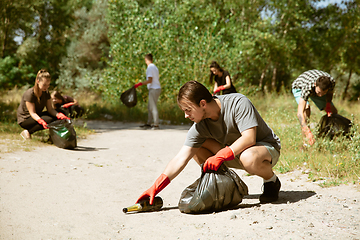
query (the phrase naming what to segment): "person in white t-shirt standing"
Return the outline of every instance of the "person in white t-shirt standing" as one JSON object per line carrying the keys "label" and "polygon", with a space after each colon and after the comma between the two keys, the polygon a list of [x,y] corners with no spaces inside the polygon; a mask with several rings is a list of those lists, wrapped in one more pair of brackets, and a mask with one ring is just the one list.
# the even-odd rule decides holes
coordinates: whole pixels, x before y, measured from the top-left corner
{"label": "person in white t-shirt standing", "polygon": [[[149,91],[148,102],[148,118],[147,123],[139,127],[146,128],[150,128],[154,130],[160,129],[159,128],[159,116],[158,112],[157,105],[158,100],[161,93],[161,87],[159,79],[159,71],[158,69],[153,62],[153,57],[151,53],[145,55],[145,63],[147,64],[146,77],[146,81],[142,82],[140,82],[134,85],[135,88],[146,84]],[[150,124],[153,122],[153,125]]]}

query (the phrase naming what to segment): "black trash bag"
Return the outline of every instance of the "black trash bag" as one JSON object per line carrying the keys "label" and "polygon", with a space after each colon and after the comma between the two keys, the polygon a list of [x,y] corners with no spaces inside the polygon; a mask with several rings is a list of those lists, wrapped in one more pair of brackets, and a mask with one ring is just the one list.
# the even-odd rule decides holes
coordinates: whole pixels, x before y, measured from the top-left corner
{"label": "black trash bag", "polygon": [[[189,213],[193,214],[200,213],[210,213],[228,209],[236,206],[241,203],[244,196],[248,194],[248,187],[233,170],[230,169],[223,163],[217,171],[207,171],[205,174],[202,170],[202,175],[192,184],[187,187],[182,193],[178,204],[179,210],[183,213]],[[203,169],[202,165],[200,169]]]}
{"label": "black trash bag", "polygon": [[126,106],[130,108],[135,106],[137,103],[137,98],[136,91],[135,87],[131,87],[131,88],[122,93],[120,98],[121,100]]}
{"label": "black trash bag", "polygon": [[52,141],[57,147],[67,149],[73,149],[77,146],[77,142],[76,133],[73,127],[71,120],[68,120],[65,119],[61,120],[57,120],[48,124],[50,135]]}
{"label": "black trash bag", "polygon": [[350,137],[350,132],[352,124],[351,120],[348,119],[338,114],[332,114],[329,118],[326,113],[321,119],[320,118],[318,133],[318,137],[327,137],[331,140],[332,139],[336,136],[341,136],[341,135]]}

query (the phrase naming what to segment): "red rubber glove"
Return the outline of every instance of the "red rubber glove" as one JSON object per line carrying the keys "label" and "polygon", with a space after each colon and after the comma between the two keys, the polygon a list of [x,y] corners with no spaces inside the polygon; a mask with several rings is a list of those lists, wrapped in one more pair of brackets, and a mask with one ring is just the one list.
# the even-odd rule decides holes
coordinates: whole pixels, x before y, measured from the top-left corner
{"label": "red rubber glove", "polygon": [[332,114],[331,108],[331,104],[332,103],[328,102],[326,104],[325,110],[327,114],[327,115],[329,118]]}
{"label": "red rubber glove", "polygon": [[65,119],[70,120],[70,118],[64,115],[64,114],[60,112],[58,113],[57,113],[56,117],[61,120]]}
{"label": "red rubber glove", "polygon": [[67,103],[61,106],[64,108],[68,108],[76,103],[72,102],[69,102],[71,103]]}
{"label": "red rubber glove", "polygon": [[140,82],[134,85],[135,89],[138,88],[138,87],[143,85],[142,82]]}
{"label": "red rubber glove", "polygon": [[313,135],[310,130],[307,126],[304,126],[302,129],[302,131],[308,140],[309,144],[312,145],[315,143],[315,140]]}
{"label": "red rubber glove", "polygon": [[152,206],[154,198],[154,197],[170,183],[170,179],[165,174],[161,174],[152,186],[141,195],[138,199],[136,203],[137,203],[142,200],[147,198],[150,197],[150,203]]}
{"label": "red rubber glove", "polygon": [[208,158],[203,166],[203,171],[205,172],[208,170],[213,170],[217,171],[222,163],[225,161],[230,161],[234,159],[235,158],[234,153],[230,147],[225,147],[217,152],[216,155],[212,156]]}
{"label": "red rubber glove", "polygon": [[47,124],[48,123],[44,122],[46,121],[41,118],[37,120],[38,123],[43,126],[44,129],[48,129]]}
{"label": "red rubber glove", "polygon": [[214,94],[215,94],[221,91],[225,90],[225,86],[223,85],[218,87],[217,87],[214,92]]}

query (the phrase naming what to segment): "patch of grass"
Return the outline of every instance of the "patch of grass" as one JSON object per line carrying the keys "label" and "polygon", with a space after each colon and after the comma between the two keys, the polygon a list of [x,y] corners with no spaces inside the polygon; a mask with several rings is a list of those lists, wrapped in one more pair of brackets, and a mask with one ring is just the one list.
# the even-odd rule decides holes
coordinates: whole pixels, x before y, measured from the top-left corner
{"label": "patch of grass", "polygon": [[[123,103],[118,102],[117,104],[103,103],[93,103],[85,107],[87,109],[85,118],[91,120],[107,120],[127,122],[146,122],[148,117],[147,102],[139,102],[134,108],[129,108],[122,104]],[[160,119],[162,125],[170,125],[191,124],[191,120],[185,119],[184,114],[177,105],[177,103],[163,102],[158,104],[158,108]]]}
{"label": "patch of grass", "polygon": [[338,186],[342,184],[346,184],[348,182],[343,182],[336,179],[331,180],[327,181],[326,181],[319,183],[319,186],[323,187],[327,187]]}
{"label": "patch of grass", "polygon": [[[360,187],[360,136],[359,131],[360,107],[358,103],[350,103],[334,99],[334,103],[340,114],[348,118],[353,121],[352,138],[338,137],[331,140],[324,138],[317,138],[314,146],[304,147],[300,127],[296,115],[297,105],[291,94],[281,94],[280,96],[275,94],[267,94],[256,97],[250,97],[253,103],[265,120],[280,138],[282,147],[279,161],[275,167],[275,171],[282,173],[286,173],[295,169],[301,169],[308,174],[309,180],[314,181],[321,180],[321,186],[335,186],[341,183],[352,183]],[[311,130],[316,137],[318,127],[317,124],[326,112],[320,112],[314,104],[310,102],[311,108]]]}
{"label": "patch of grass", "polygon": [[32,139],[28,141],[24,141],[20,134],[23,129],[15,122],[0,122],[0,138],[1,138],[0,142],[2,147],[1,146],[0,151],[1,153],[12,152],[20,150],[29,151],[33,150],[38,147],[45,146],[45,141],[41,139],[45,138],[39,133],[41,132],[33,134]]}
{"label": "patch of grass", "polygon": [[[10,91],[0,92],[0,113],[1,111],[0,120],[0,143],[2,147],[0,149],[0,153],[12,152],[21,150],[26,151],[32,151],[38,147],[42,147],[53,143],[49,142],[49,137],[48,130],[40,131],[34,133],[31,140],[24,141],[20,134],[23,130],[17,123],[17,119],[16,115],[17,111],[23,92],[25,92],[28,87],[24,87],[20,89],[15,88]],[[85,126],[74,126],[78,138],[86,138],[87,135],[95,132],[89,129]],[[91,94],[85,94],[83,97],[94,101],[95,98],[88,96]]]}
{"label": "patch of grass", "polygon": [[[26,141],[19,135],[23,129],[15,122],[0,122],[0,143],[1,147],[0,149],[0,153],[7,153],[17,151],[31,151],[39,147],[44,147],[50,144],[52,144],[49,140],[49,135],[48,130],[39,131],[32,134],[32,139]],[[85,127],[78,126],[74,126],[78,138],[86,138],[87,135],[94,133],[94,131]]]}

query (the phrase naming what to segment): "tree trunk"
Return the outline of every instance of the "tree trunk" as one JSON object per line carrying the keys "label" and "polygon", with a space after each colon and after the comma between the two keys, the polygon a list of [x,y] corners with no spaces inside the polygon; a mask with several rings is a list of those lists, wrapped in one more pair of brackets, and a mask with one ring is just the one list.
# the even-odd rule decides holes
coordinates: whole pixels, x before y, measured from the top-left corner
{"label": "tree trunk", "polygon": [[273,70],[273,74],[271,83],[271,87],[270,91],[274,91],[272,90],[276,89],[276,81],[277,69],[276,66]]}
{"label": "tree trunk", "polygon": [[267,68],[263,69],[260,80],[259,81],[259,87],[261,90],[263,86],[263,82],[265,75],[266,69]]}
{"label": "tree trunk", "polygon": [[349,76],[343,93],[342,99],[345,100],[345,99],[347,95],[347,91],[350,84],[350,80],[352,75],[352,69],[350,69]]}
{"label": "tree trunk", "polygon": [[1,50],[0,57],[3,58],[4,56],[5,49],[6,43],[5,45],[6,39],[6,34],[4,34],[3,39]]}
{"label": "tree trunk", "polygon": [[4,33],[3,38],[3,43],[1,49],[1,55],[0,57],[3,58],[4,56],[4,55],[6,48],[7,40],[8,30],[9,20],[6,16],[5,18],[4,25],[5,25],[3,31],[4,29],[3,35]]}
{"label": "tree trunk", "polygon": [[263,82],[264,78],[265,78],[265,74],[268,68],[269,64],[268,63],[264,69],[263,69],[260,80],[259,81],[259,87],[262,91],[264,86]]}

